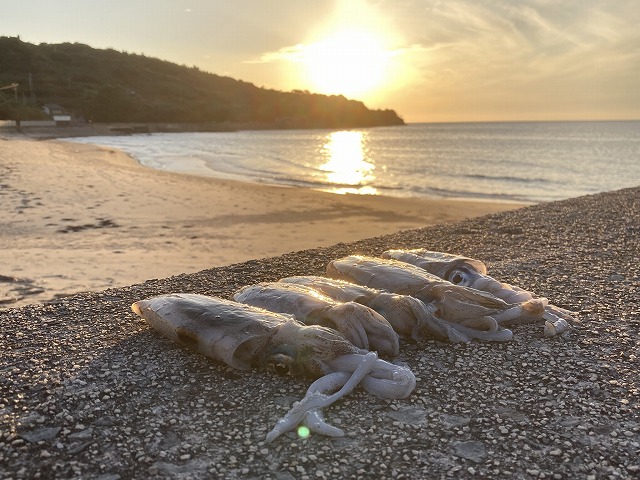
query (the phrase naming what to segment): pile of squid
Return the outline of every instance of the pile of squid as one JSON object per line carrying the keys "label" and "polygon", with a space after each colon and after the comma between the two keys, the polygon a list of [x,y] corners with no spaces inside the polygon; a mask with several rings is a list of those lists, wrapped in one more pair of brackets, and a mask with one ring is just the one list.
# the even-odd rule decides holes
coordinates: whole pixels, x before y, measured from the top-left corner
{"label": "pile of squid", "polygon": [[279,281],[246,286],[235,293],[232,300],[187,293],[170,294],[139,301],[132,305],[133,311],[148,322],[152,328],[167,337],[200,353],[237,369],[264,368],[284,375],[307,376],[315,379],[301,401],[297,402],[266,436],[267,443],[298,426],[304,426],[311,432],[332,436],[343,436],[344,431],[325,422],[322,410],[349,393],[358,386],[382,398],[399,399],[408,397],[415,388],[416,378],[409,368],[378,357],[391,359],[399,355],[400,338],[431,339],[448,342],[468,342],[476,339],[488,341],[508,341],[514,336],[509,326],[539,322],[544,324],[544,336],[553,336],[568,330],[574,319],[569,311],[550,304],[547,299],[489,277],[485,264],[478,260],[452,254],[417,249],[413,250],[387,250],[380,258],[354,255],[331,261],[327,267],[326,276],[299,276],[284,278]]}

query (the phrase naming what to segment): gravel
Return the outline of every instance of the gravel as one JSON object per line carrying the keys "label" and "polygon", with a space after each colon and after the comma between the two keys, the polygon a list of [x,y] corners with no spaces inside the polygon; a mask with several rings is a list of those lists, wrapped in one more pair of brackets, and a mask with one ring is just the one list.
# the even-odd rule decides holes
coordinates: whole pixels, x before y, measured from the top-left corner
{"label": "gravel", "polygon": [[[104,480],[139,478],[240,478],[271,479],[374,478],[639,478],[640,469],[639,345],[640,341],[640,187],[540,205],[466,221],[243,263],[111,290],[76,295],[47,304],[0,311],[0,478],[93,478]],[[133,301],[153,295],[178,291],[227,296],[242,285],[298,274],[321,274],[328,260],[352,253],[377,254],[388,248],[418,247],[458,253],[484,260],[493,276],[548,297],[552,303],[578,312],[579,324],[558,338],[544,338],[541,325],[515,327],[513,342],[496,344],[478,342],[453,345],[430,341],[402,344],[400,360],[407,362],[418,378],[416,390],[406,400],[382,400],[359,390],[325,411],[327,419],[348,433],[338,440],[314,435],[303,440],[290,432],[269,445],[263,441],[266,434],[294,401],[302,397],[310,381],[276,376],[262,371],[238,372],[180,348],[154,333],[128,309]]]}

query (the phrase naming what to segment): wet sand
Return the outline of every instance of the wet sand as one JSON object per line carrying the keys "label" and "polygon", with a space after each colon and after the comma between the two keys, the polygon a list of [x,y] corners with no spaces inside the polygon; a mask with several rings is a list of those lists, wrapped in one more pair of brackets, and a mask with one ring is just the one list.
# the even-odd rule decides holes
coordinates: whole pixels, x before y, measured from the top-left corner
{"label": "wet sand", "polygon": [[0,144],[0,308],[47,301],[82,291],[94,291],[256,259],[442,223],[454,222],[467,218],[520,207],[516,204],[408,199],[349,195],[343,196],[303,189],[252,184],[169,173],[143,167],[120,151],[53,140],[37,141],[16,135],[5,135]]}

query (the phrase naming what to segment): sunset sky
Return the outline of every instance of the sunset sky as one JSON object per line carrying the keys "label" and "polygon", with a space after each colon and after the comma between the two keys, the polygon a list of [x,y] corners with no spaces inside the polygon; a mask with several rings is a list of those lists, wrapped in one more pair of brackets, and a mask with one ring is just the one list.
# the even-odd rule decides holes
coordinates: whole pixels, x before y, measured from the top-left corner
{"label": "sunset sky", "polygon": [[640,119],[640,9],[637,0],[313,0],[299,1],[277,0],[0,0],[0,36],[20,36],[23,41],[34,43],[82,42],[96,48],[109,48],[156,57],[251,82],[259,86],[286,91],[296,89],[347,96],[364,101],[371,108],[393,108],[408,122],[592,119]]}

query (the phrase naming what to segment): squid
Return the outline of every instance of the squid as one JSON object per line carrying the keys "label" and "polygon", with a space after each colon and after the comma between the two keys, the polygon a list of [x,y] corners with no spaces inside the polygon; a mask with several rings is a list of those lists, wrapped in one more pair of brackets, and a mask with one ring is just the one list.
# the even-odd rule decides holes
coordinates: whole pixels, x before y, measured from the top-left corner
{"label": "squid", "polygon": [[414,296],[426,303],[433,315],[455,324],[473,328],[485,332],[485,339],[499,341],[511,340],[513,333],[499,325],[517,318],[541,318],[544,311],[545,301],[540,299],[533,299],[519,304],[511,305],[489,293],[451,283],[415,266],[395,260],[353,255],[330,262],[327,267],[328,276],[396,293]]}
{"label": "squid", "polygon": [[386,318],[396,332],[402,337],[418,340],[426,338],[434,338],[442,341],[461,342],[467,342],[475,338],[484,338],[484,332],[458,325],[454,326],[448,322],[436,317],[430,312],[425,303],[411,296],[391,293],[341,280],[317,276],[295,276],[280,279],[279,282],[307,286],[339,302],[348,302],[353,301],[367,306]]}
{"label": "squid", "polygon": [[415,388],[416,378],[408,367],[393,364],[378,358],[376,353],[359,348],[349,342],[335,330],[320,326],[305,326],[291,316],[272,312],[255,307],[220,298],[188,293],[175,293],[137,301],[132,306],[132,310],[160,334],[201,354],[240,370],[247,370],[253,367],[265,368],[282,375],[306,376],[317,379],[309,388],[305,396],[279,421],[266,437],[267,443],[302,423],[312,432],[333,436],[343,436],[343,431],[325,422],[321,409],[330,405],[359,385],[369,392],[383,398],[392,399],[406,398]]}
{"label": "squid", "polygon": [[528,291],[499,281],[488,275],[486,265],[479,260],[448,253],[430,251],[426,249],[415,249],[411,250],[389,250],[381,254],[383,258],[399,260],[423,269],[432,274],[460,286],[468,287],[488,292],[510,304],[516,304],[536,300],[546,302],[543,314],[545,336],[552,336],[562,333],[570,328],[570,322],[576,322],[573,312],[548,303],[547,299],[539,297]]}
{"label": "squid", "polygon": [[350,301],[345,303],[337,302],[331,298],[305,285],[274,282],[245,286],[233,295],[235,301],[266,309],[274,312],[291,314],[298,320],[307,325],[319,325],[335,329],[354,345],[367,350],[375,350],[379,354],[393,357],[399,355],[399,340],[398,335],[386,319],[375,311],[363,305]]}

